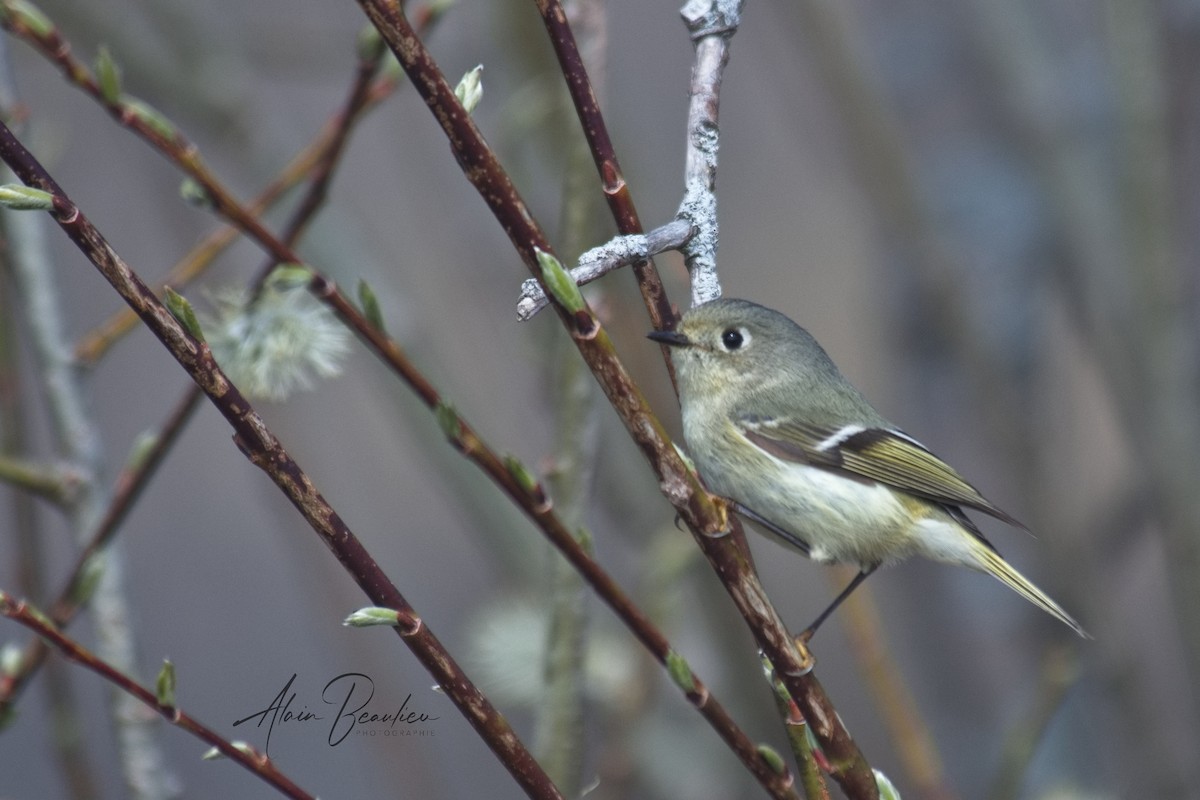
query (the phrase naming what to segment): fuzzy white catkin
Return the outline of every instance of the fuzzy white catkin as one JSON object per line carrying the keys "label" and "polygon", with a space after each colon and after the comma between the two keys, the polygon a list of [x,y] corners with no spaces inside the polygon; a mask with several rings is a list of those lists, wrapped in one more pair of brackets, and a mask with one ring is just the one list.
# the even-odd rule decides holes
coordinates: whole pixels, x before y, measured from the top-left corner
{"label": "fuzzy white catkin", "polygon": [[340,373],[342,359],[349,350],[348,333],[329,310],[318,302],[302,287],[268,285],[253,303],[245,289],[229,290],[213,295],[214,315],[203,317],[202,326],[215,358],[232,381],[248,398],[282,401],[297,390],[311,390],[318,379],[328,379]]}

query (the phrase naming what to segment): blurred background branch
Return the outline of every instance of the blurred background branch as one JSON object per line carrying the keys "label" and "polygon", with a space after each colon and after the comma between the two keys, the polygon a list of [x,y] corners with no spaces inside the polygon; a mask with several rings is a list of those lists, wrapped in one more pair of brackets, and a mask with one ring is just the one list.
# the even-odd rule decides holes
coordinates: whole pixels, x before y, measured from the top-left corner
{"label": "blurred background branch", "polygon": [[[6,243],[6,262],[17,299],[29,337],[56,450],[69,465],[73,475],[70,502],[63,504],[77,545],[84,547],[110,500],[103,483],[107,467],[100,426],[91,410],[91,401],[73,363],[68,330],[53,274],[46,268],[52,261],[41,214],[5,214],[3,236]],[[124,779],[132,797],[150,800],[172,797],[178,787],[148,720],[130,696],[114,690],[110,694],[113,722]],[[96,614],[97,652],[118,670],[129,671],[135,667],[138,646],[122,550],[111,547],[91,599]],[[78,725],[78,711],[65,691],[57,703],[64,762],[79,764],[83,754],[71,752],[78,741],[70,730]],[[0,46],[0,108],[13,108],[18,102],[8,61],[7,42]],[[46,570],[46,564],[29,563],[24,568],[29,574]],[[26,549],[25,556],[37,559],[39,550]],[[73,767],[67,772],[78,775],[84,767]]]}

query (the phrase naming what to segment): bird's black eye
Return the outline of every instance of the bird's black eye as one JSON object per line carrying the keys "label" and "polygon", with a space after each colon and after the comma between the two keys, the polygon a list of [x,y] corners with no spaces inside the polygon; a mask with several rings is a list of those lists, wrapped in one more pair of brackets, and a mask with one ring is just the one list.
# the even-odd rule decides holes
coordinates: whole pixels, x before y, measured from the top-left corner
{"label": "bird's black eye", "polygon": [[746,338],[742,331],[732,328],[724,331],[721,336],[721,341],[727,351],[734,351],[740,349],[745,342]]}

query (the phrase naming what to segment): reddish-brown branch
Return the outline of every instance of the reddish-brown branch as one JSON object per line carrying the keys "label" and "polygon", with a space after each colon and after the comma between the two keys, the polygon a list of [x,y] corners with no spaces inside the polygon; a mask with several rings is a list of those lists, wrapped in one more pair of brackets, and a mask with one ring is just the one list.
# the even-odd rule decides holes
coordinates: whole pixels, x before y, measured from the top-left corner
{"label": "reddish-brown branch", "polygon": [[[246,212],[253,217],[261,214],[307,175],[311,187],[294,214],[283,241],[295,242],[309,219],[324,201],[334,168],[349,139],[353,127],[368,112],[394,93],[402,81],[395,76],[372,80],[378,72],[379,60],[371,54],[361,58],[352,84],[344,104],[325,124],[315,138],[290,160],[275,179],[247,205]],[[177,288],[191,281],[237,238],[239,226],[233,222],[210,233],[179,262],[163,280],[163,284]],[[112,344],[136,325],[137,317],[126,307],[81,339],[76,349],[76,359],[85,364],[95,362]],[[99,101],[101,97],[89,73],[79,64],[52,58],[81,89]],[[424,6],[415,13],[417,29],[425,33],[440,17],[442,6]],[[25,28],[14,28],[13,32],[21,36],[49,57],[54,55],[46,50],[50,43]],[[167,155],[173,162],[183,165],[183,159]],[[161,142],[143,136],[153,145],[158,146]],[[142,135],[136,124],[126,126]],[[118,115],[117,119],[124,123],[127,118]]]}
{"label": "reddish-brown branch", "polygon": [[[41,30],[24,25],[16,14],[4,17],[4,26],[37,49],[60,68],[67,80],[95,99],[120,123],[148,142],[157,151],[188,174],[200,187],[215,213],[225,218],[255,241],[277,262],[298,262],[302,260],[292,249],[268,230],[254,212],[239,202],[225,186],[206,167],[195,144],[180,130],[161,118],[156,120],[140,112],[136,104],[127,98],[106,98],[97,80],[85,66],[74,57],[69,44],[56,28]],[[351,95],[342,113],[328,124],[329,139],[321,150],[316,165],[318,172],[314,184],[315,189],[304,202],[315,207],[320,204],[335,161],[344,146],[352,124],[365,109],[368,102],[377,102],[383,95],[362,80],[364,74],[375,71],[370,59],[362,59]],[[436,19],[436,13],[426,6],[417,13],[417,24],[422,30]]]}
{"label": "reddish-brown branch", "polygon": [[356,122],[368,108],[372,100],[372,85],[381,65],[381,57],[385,50],[381,47],[378,53],[360,57],[359,65],[343,108],[331,120],[332,133],[312,174],[305,195],[294,213],[283,238],[292,245],[298,240],[307,224],[325,202],[332,179]]}
{"label": "reddish-brown branch", "polygon": [[[558,60],[602,183],[602,189],[620,234],[643,233],[642,224],[627,183],[624,177],[594,91],[565,12],[559,0],[537,0],[537,5]],[[653,260],[649,259],[631,264],[654,329],[673,327],[674,314]]]}
{"label": "reddish-brown branch", "polygon": [[315,800],[315,796],[305,791],[278,769],[269,757],[251,748],[237,746],[183,711],[178,706],[165,704],[151,691],[65,635],[42,613],[0,591],[0,614],[14,620],[34,632],[43,641],[56,648],[68,659],[97,674],[160,715],[169,723],[190,733],[218,750],[224,755],[248,770],[288,797],[298,800]]}

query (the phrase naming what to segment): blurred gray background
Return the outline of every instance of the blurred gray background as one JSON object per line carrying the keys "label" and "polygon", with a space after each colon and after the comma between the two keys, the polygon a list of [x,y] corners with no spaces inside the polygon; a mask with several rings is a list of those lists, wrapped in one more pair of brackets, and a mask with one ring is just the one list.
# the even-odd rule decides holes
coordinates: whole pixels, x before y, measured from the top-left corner
{"label": "blurred gray background", "polygon": [[[1097,639],[1086,643],[987,577],[918,562],[883,571],[869,581],[888,670],[908,691],[938,751],[931,785],[917,778],[873,697],[845,609],[816,637],[817,673],[864,753],[910,797],[1200,797],[1196,749],[1200,637],[1196,580],[1196,438],[1197,62],[1200,7],[1194,2],[806,1],[749,3],[721,93],[720,270],[726,293],[777,307],[809,328],[878,408],[945,458],[1037,535],[982,523],[1007,558],[1073,613]],[[345,671],[371,675],[378,700],[435,715],[420,737],[352,737],[335,748],[314,728],[277,726],[270,753],[299,784],[324,797],[518,798],[518,788],[392,632],[339,626],[365,599],[273,485],[238,453],[222,418],[203,406],[119,534],[144,682],[167,656],[177,665],[179,704],[224,735],[264,746],[265,732],[231,724],[265,706],[295,673],[298,702],[316,708],[325,681]],[[389,327],[419,366],[493,446],[545,471],[555,448],[557,378],[574,357],[551,314],[519,325],[514,304],[526,271],[456,164],[424,103],[406,87],[359,125],[320,220],[299,249],[346,288],[366,278],[378,293]],[[532,743],[548,568],[555,555],[485,477],[445,445],[432,416],[369,354],[355,345],[340,378],[259,411],[433,630]],[[351,78],[363,16],[353,2],[41,2],[85,62],[105,43],[124,69],[124,86],[181,125],[220,178],[244,199],[256,193],[335,111]],[[636,595],[751,736],[784,749],[782,734],[748,634],[611,411],[600,405],[593,481],[581,521],[593,531],[596,558]],[[25,44],[6,39],[34,150],[139,274],[155,282],[215,221],[178,199],[179,173],[77,91]],[[602,605],[590,596],[585,778],[601,777],[593,797],[718,798],[762,796],[738,763]],[[485,95],[474,116],[553,241],[560,235],[564,162],[579,130],[562,126],[562,85],[533,3],[459,0],[428,39],[450,79],[483,62]],[[682,192],[684,114],[692,50],[675,3],[608,2],[604,109],[632,193],[649,227],[671,219]],[[85,377],[112,480],[138,432],[157,426],[186,385],[182,372],[148,332],[135,330]],[[21,698],[18,722],[0,736],[0,798],[66,797],[41,679]],[[631,275],[609,275],[595,295],[622,356],[675,434],[679,415]],[[832,598],[845,576],[753,538],[763,582],[786,621],[799,630]],[[119,308],[119,299],[56,229],[47,231],[70,335],[79,338]],[[186,797],[271,797],[270,789],[229,762],[200,762],[200,742],[165,726],[160,740]],[[125,797],[98,679],[70,667],[97,797]],[[47,585],[60,585],[75,546],[59,513],[39,505]],[[187,295],[202,306],[205,289],[247,281],[263,260],[255,247],[239,243]],[[1053,713],[1015,792],[1000,788],[1005,748],[1026,739],[1048,692]],[[35,456],[55,458],[27,345],[21,391],[34,414],[26,433]],[[13,539],[0,534],[0,588],[18,590]],[[689,297],[680,259],[658,259],[676,304]],[[602,209],[588,246],[613,234]],[[0,641],[26,641],[24,629],[2,622]],[[88,644],[94,634],[86,614],[70,631]]]}

